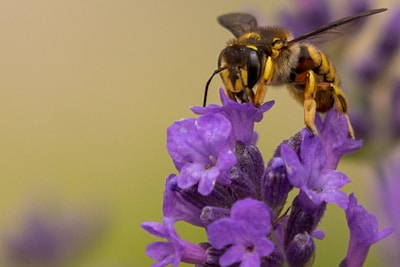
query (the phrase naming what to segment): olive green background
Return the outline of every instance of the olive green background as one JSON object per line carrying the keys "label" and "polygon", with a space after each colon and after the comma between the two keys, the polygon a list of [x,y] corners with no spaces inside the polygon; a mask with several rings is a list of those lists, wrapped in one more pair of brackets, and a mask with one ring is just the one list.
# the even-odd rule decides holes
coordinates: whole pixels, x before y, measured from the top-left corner
{"label": "olive green background", "polygon": [[[285,9],[294,11],[291,1],[228,1],[186,1],[182,0],[128,1],[81,0],[63,1],[47,0],[23,1],[1,0],[0,5],[0,210],[1,217],[0,233],[4,235],[17,231],[23,222],[25,214],[32,210],[50,209],[54,213],[76,213],[90,221],[102,223],[102,234],[91,247],[69,266],[149,266],[152,261],[144,255],[145,246],[156,239],[139,228],[142,221],[160,221],[164,178],[175,170],[166,150],[166,129],[177,119],[194,116],[187,107],[201,104],[205,82],[215,68],[218,55],[231,35],[217,24],[215,18],[222,13],[234,11],[247,11],[256,14],[267,23],[276,24],[278,11]],[[257,127],[260,148],[266,161],[272,154],[274,149],[284,138],[288,138],[303,127],[303,108],[295,102],[284,88],[270,88],[266,100],[274,99],[277,103]],[[344,257],[347,245],[347,229],[343,213],[336,206],[330,205],[320,228],[326,231],[326,239],[318,242],[316,266],[335,266]],[[345,191],[355,191],[366,208],[374,206],[368,200],[366,166],[359,160],[353,158],[345,160],[339,167],[354,181]],[[179,224],[180,234],[194,242],[202,240],[203,231]],[[208,103],[219,103],[218,92],[221,83],[218,76],[211,85]],[[347,1],[331,1],[333,9],[340,15],[340,5]],[[377,266],[378,258],[371,256],[366,266]],[[379,1],[380,5],[390,6],[390,1]],[[382,22],[382,16],[374,19],[375,23]],[[371,251],[375,255],[377,250],[374,246]]]}

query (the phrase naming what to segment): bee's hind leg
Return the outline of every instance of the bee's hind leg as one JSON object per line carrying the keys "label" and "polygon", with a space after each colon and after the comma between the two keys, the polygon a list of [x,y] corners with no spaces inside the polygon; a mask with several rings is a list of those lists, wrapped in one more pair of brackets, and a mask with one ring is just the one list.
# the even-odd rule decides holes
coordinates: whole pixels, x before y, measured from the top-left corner
{"label": "bee's hind leg", "polygon": [[349,118],[347,114],[348,110],[347,100],[344,96],[343,92],[341,90],[337,85],[332,84],[330,85],[334,93],[333,94],[335,102],[335,106],[339,114],[345,116],[347,122],[348,128],[348,136],[354,139],[355,138],[354,131]]}

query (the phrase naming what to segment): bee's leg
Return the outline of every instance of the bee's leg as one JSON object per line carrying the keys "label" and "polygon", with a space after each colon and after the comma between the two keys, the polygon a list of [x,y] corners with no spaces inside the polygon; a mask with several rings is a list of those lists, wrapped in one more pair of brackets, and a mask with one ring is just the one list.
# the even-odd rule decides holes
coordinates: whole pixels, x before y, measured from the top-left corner
{"label": "bee's leg", "polygon": [[239,92],[240,96],[239,98],[243,104],[244,103],[251,101],[253,104],[254,102],[254,98],[255,98],[253,90],[246,85],[244,81],[242,76],[242,72],[240,72],[239,76],[241,84],[241,88],[244,88]]}
{"label": "bee's leg", "polygon": [[256,103],[254,102],[255,100],[255,96],[253,90],[250,88],[246,87],[246,93],[248,97],[248,98],[252,103]]}
{"label": "bee's leg", "polygon": [[348,134],[350,138],[355,139],[354,131],[349,118],[347,114],[346,113],[342,114],[344,115],[347,121],[348,129]]}
{"label": "bee's leg", "polygon": [[257,88],[256,95],[255,93],[253,104],[257,107],[261,105],[265,97],[267,90],[267,86],[269,83],[271,79],[273,72],[273,65],[271,57],[267,57],[266,61],[263,75],[259,84]]}
{"label": "bee's leg", "polygon": [[306,127],[308,128],[313,135],[318,135],[318,131],[315,125],[315,119],[316,109],[317,105],[315,99],[316,88],[314,72],[310,69],[307,73],[307,76],[305,84],[304,97],[304,119]]}
{"label": "bee's leg", "polygon": [[315,74],[312,70],[308,70],[297,74],[293,80],[294,84],[299,84],[302,91],[301,95],[297,98],[303,102],[304,110],[304,121],[306,126],[312,135],[318,135],[318,131],[315,125],[315,117],[317,106],[316,100],[315,99],[317,90],[316,85]]}
{"label": "bee's leg", "polygon": [[347,102],[342,91],[341,90],[337,85],[332,84],[330,85],[334,93],[333,94],[334,99],[336,108],[339,114],[340,114],[346,117],[348,128],[348,136],[354,139],[355,138],[354,133],[354,131],[349,118],[347,114]]}

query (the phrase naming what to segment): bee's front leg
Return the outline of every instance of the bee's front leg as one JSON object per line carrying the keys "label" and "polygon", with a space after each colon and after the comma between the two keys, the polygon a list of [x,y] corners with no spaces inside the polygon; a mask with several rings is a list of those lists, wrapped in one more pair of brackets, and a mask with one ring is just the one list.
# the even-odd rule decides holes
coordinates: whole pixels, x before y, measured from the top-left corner
{"label": "bee's front leg", "polygon": [[272,77],[274,65],[273,64],[271,57],[267,57],[265,64],[264,71],[263,75],[259,83],[253,102],[256,107],[258,107],[263,103],[267,90],[267,86],[270,82]]}

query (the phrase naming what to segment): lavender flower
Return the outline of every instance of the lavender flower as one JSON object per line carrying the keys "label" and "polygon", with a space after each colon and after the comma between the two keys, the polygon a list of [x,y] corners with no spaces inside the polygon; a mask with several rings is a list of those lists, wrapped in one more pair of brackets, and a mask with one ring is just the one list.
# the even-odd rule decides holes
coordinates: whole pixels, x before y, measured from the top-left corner
{"label": "lavender flower", "polygon": [[370,246],[388,236],[393,230],[388,228],[378,232],[378,223],[376,217],[372,214],[368,213],[362,206],[357,204],[357,200],[352,193],[349,197],[349,205],[346,211],[346,217],[350,232],[350,237],[348,249],[346,257],[342,262],[340,266],[362,266],[368,253]]}
{"label": "lavender flower", "polygon": [[378,199],[380,216],[386,218],[387,223],[393,227],[393,234],[381,248],[383,257],[388,266],[397,266],[400,260],[400,256],[398,252],[398,249],[400,245],[400,207],[398,204],[400,201],[399,188],[400,190],[400,147],[398,144],[389,154],[382,158],[376,174],[376,188],[379,188],[378,193],[375,198]]}
{"label": "lavender flower", "polygon": [[321,204],[317,205],[311,201],[302,191],[298,196],[296,196],[291,205],[291,211],[289,216],[287,220],[284,237],[284,246],[285,250],[298,234],[302,234],[307,233],[313,234],[321,219],[325,211],[326,207],[326,202],[322,202]]}
{"label": "lavender flower", "polygon": [[315,250],[315,245],[313,240],[311,236],[306,233],[304,234],[297,234],[292,240],[288,246],[286,254],[289,255],[287,259],[290,266],[297,267],[305,266],[305,264],[311,260]]}
{"label": "lavender flower", "polygon": [[273,211],[276,216],[280,213],[286,201],[288,193],[292,190],[293,186],[289,181],[287,175],[286,168],[284,160],[280,157],[273,157],[269,162],[263,178],[262,186],[263,192],[263,199],[269,206]]}
{"label": "lavender flower", "polygon": [[183,240],[178,236],[173,226],[174,221],[164,216],[164,224],[160,224],[155,222],[146,222],[141,225],[143,229],[156,236],[162,238],[166,238],[169,242],[155,242],[149,245],[146,249],[146,254],[159,262],[151,266],[155,267],[166,266],[170,264],[175,267],[179,265],[180,262],[193,263],[202,263],[207,260],[205,251],[202,247]]}
{"label": "lavender flower", "polygon": [[220,114],[209,114],[196,119],[185,119],[177,122],[168,129],[168,138],[167,147],[170,154],[174,161],[175,165],[180,172],[178,179],[178,185],[182,188],[188,188],[198,183],[198,190],[201,194],[205,195],[209,194],[212,190],[216,181],[226,184],[229,183],[229,171],[236,161],[233,151],[234,147],[234,143],[231,137],[231,124],[227,118]]}
{"label": "lavender flower", "polygon": [[371,9],[371,2],[367,0],[350,0],[347,5],[340,8],[344,12],[340,15],[330,13],[333,2],[325,0],[317,1],[319,0],[295,0],[293,4],[295,5],[295,13],[293,14],[285,11],[280,13],[279,17],[280,25],[285,27],[293,32],[294,36],[297,37],[312,31],[332,21],[333,19],[353,15]]}
{"label": "lavender flower", "polygon": [[349,6],[350,14],[355,14],[363,12],[369,10],[371,7],[371,1],[367,0],[350,0],[352,1],[348,1]]}
{"label": "lavender flower", "polygon": [[39,266],[43,267],[66,266],[72,260],[78,256],[81,250],[89,248],[94,238],[99,236],[102,226],[99,221],[91,221],[93,218],[88,221],[87,213],[84,218],[79,214],[60,213],[52,214],[43,210],[30,211],[24,220],[23,227],[17,232],[8,232],[3,238],[5,253],[6,266]]}
{"label": "lavender flower", "polygon": [[[307,129],[303,129],[279,145],[271,159],[264,165],[264,160],[256,144],[257,136],[254,130],[254,123],[261,121],[264,113],[272,107],[272,102],[266,103],[257,109],[251,103],[239,104],[228,98],[221,89],[221,98],[222,106],[193,107],[192,111],[201,116],[197,119],[185,119],[177,122],[168,129],[168,149],[179,174],[168,176],[164,194],[164,227],[168,227],[168,233],[162,235],[152,230],[152,234],[167,238],[168,242],[163,253],[149,246],[147,251],[152,251],[152,257],[160,261],[158,264],[186,262],[192,261],[198,267],[240,266],[311,266],[316,250],[315,238],[322,238],[324,233],[316,229],[329,203],[335,203],[345,211],[351,234],[347,256],[342,262],[342,266],[361,266],[365,259],[370,245],[388,236],[391,230],[378,232],[376,218],[357,204],[353,195],[349,198],[340,189],[351,180],[345,174],[336,170],[342,156],[360,149],[362,142],[349,137],[347,116],[331,109],[322,120],[318,115],[315,122],[319,135],[313,137]],[[330,21],[331,14],[328,10],[328,1],[298,0],[299,6],[294,30],[304,33]],[[196,245],[178,238],[172,222],[182,220],[207,230],[207,241]],[[350,13],[368,9],[369,1],[356,0],[349,4]],[[289,193],[295,187],[300,189],[292,202],[288,203],[289,209],[285,208]],[[288,25],[295,20],[286,17]]]}
{"label": "lavender flower", "polygon": [[[254,123],[260,121],[264,112],[270,108],[271,103],[264,104],[259,111],[251,103],[239,104],[221,94],[222,107],[211,105],[205,108],[191,108],[201,116],[197,119],[185,119],[175,122],[168,130],[167,146],[179,174],[168,175],[165,185],[163,209],[164,224],[149,222],[143,223],[142,227],[155,236],[166,238],[169,242],[156,242],[149,245],[146,250],[148,255],[159,262],[152,266],[177,265],[181,262],[194,263],[198,267],[239,266],[299,266],[310,265],[316,249],[313,238],[322,238],[321,231],[316,230],[328,203],[335,203],[343,209],[347,208],[348,198],[340,189],[350,181],[346,175],[335,170],[341,155],[358,150],[362,142],[353,140],[347,136],[348,131],[346,118],[333,110],[329,111],[324,121],[318,117],[316,125],[321,136],[314,136],[305,128],[280,144],[266,168],[263,158],[255,143]],[[206,229],[208,240],[197,245],[180,238],[173,227],[174,222],[180,220]],[[294,186],[301,189],[290,206],[290,210],[283,212],[288,195]],[[203,183],[210,178],[210,182]]]}
{"label": "lavender flower", "polygon": [[[381,188],[382,205],[380,209],[386,211],[390,222],[395,226],[399,225],[400,211],[397,204],[398,188],[397,182],[400,174],[397,167],[400,157],[386,154],[391,153],[394,144],[397,144],[400,134],[400,84],[397,75],[398,65],[394,59],[398,58],[400,38],[400,9],[398,5],[393,5],[382,19],[387,19],[379,29],[367,28],[368,32],[374,31],[374,35],[379,38],[371,38],[375,43],[361,58],[348,57],[352,52],[347,50],[343,44],[342,48],[334,51],[324,50],[336,62],[340,62],[345,68],[350,66],[350,70],[340,72],[343,88],[346,92],[351,92],[349,102],[351,104],[349,113],[356,136],[363,138],[366,143],[375,150],[367,160],[372,165],[380,162],[380,172],[377,178],[378,186],[374,188]],[[324,135],[324,131],[320,131],[327,156],[327,165],[335,169],[340,159],[340,154],[353,152],[361,146],[361,142],[357,143],[353,141],[353,149],[350,143],[346,151],[340,152],[328,143],[335,144],[334,140],[327,142],[327,136]],[[394,235],[388,242],[392,242],[384,249],[383,258],[394,266],[398,265],[398,249],[400,237]],[[353,0],[347,2],[351,13],[344,13],[342,17],[370,9],[371,1],[365,0]],[[303,23],[292,23],[287,26],[293,26],[294,32],[302,32]],[[327,135],[333,137],[338,136],[337,141],[352,142],[332,133]],[[345,88],[348,84],[360,85],[350,89],[359,88],[359,92]],[[297,20],[292,18],[283,18],[283,23]],[[352,41],[359,42],[356,35],[352,34]],[[332,127],[331,130],[339,130],[344,127]],[[299,20],[306,12],[299,12]],[[387,87],[387,80],[394,86]],[[356,266],[362,265],[361,261],[358,261]],[[387,102],[383,102],[382,99],[391,99]],[[364,45],[365,39],[359,44]],[[340,8],[346,12],[347,8]],[[391,247],[395,249],[392,253]],[[350,77],[345,75],[350,73]]]}
{"label": "lavender flower", "polygon": [[271,222],[270,212],[264,203],[248,198],[236,202],[231,209],[231,214],[230,218],[223,218],[214,222],[207,227],[207,231],[210,244],[219,250],[226,246],[230,245],[226,252],[222,255],[219,261],[221,266],[228,266],[237,262],[241,262],[240,266],[260,266],[260,259],[271,254],[274,249],[274,244],[266,237],[271,229]]}
{"label": "lavender flower", "polygon": [[350,181],[347,176],[340,172],[325,168],[327,162],[324,147],[320,139],[311,135],[308,130],[303,130],[304,136],[300,149],[300,156],[298,156],[294,150],[287,145],[281,145],[281,153],[286,165],[289,180],[292,185],[302,190],[315,205],[320,205],[323,201],[328,202],[335,203],[343,209],[347,207],[347,199],[346,194],[338,190]]}
{"label": "lavender flower", "polygon": [[165,184],[164,196],[163,203],[163,213],[165,217],[171,218],[175,221],[183,220],[191,224],[199,226],[204,226],[200,219],[201,209],[200,207],[197,207],[183,198],[181,193],[177,183],[177,178],[175,174],[172,174],[167,177]]}
{"label": "lavender flower", "polygon": [[[393,112],[396,106],[394,102],[396,98],[397,74],[397,65],[395,59],[400,51],[398,48],[400,43],[400,7],[395,5],[385,14],[386,20],[381,28],[377,29],[375,35],[379,38],[373,38],[375,44],[361,57],[350,62],[344,54],[336,54],[336,59],[341,57],[345,65],[352,66],[350,71],[351,77],[342,76],[343,83],[348,85],[350,81],[359,85],[359,92],[355,92],[349,102],[352,103],[350,111],[350,116],[354,129],[358,136],[371,143],[372,146],[376,146],[378,150],[374,153],[379,159],[384,155],[377,155],[386,152],[383,148],[390,147],[398,136],[398,131],[395,118],[393,118]],[[383,89],[382,85],[387,88],[387,81],[395,81],[393,87]],[[394,92],[392,96],[387,95],[383,97],[383,94]],[[381,102],[387,97],[392,101]],[[392,108],[386,109],[390,106]]]}
{"label": "lavender flower", "polygon": [[373,111],[372,111],[369,103],[365,103],[365,104],[358,103],[358,104],[352,106],[351,110],[349,112],[349,117],[352,124],[353,129],[357,136],[357,138],[359,138],[363,140],[368,140],[370,139],[372,135],[373,121],[371,121]]}
{"label": "lavender flower", "polygon": [[229,98],[225,93],[223,89],[220,89],[220,98],[223,106],[219,106],[211,104],[207,108],[201,107],[191,107],[192,111],[197,114],[211,114],[220,113],[227,117],[231,123],[232,127],[232,133],[234,140],[243,142],[246,146],[252,144],[256,142],[256,136],[254,130],[254,123],[261,121],[265,112],[272,108],[274,101],[270,101],[265,103],[258,108],[257,108],[250,102],[243,105],[239,105],[234,101]]}
{"label": "lavender flower", "polygon": [[[382,160],[382,164],[379,166],[377,178],[379,182],[380,192],[381,193],[379,197],[382,201],[382,206],[387,214],[392,225],[399,229],[400,229],[400,207],[398,204],[400,201],[399,188],[400,190],[400,146],[397,146],[393,151]],[[396,235],[400,235],[400,232],[396,232]],[[399,240],[400,242],[400,236],[398,236]]]}
{"label": "lavender flower", "polygon": [[391,107],[392,120],[392,124],[393,132],[396,137],[400,137],[400,79],[398,79],[395,84],[394,88],[393,89]]}
{"label": "lavender flower", "polygon": [[21,236],[17,238],[8,238],[7,245],[10,257],[14,258],[21,262],[26,262],[26,264],[33,263],[39,263],[45,266],[49,266],[58,264],[63,261],[64,255],[70,247],[67,233],[58,229],[43,217],[33,215],[35,216],[29,218],[26,229],[20,234]]}
{"label": "lavender flower", "polygon": [[329,5],[327,0],[298,0],[294,1],[296,13],[294,14],[290,14],[286,12],[282,12],[280,16],[281,25],[291,30],[296,37],[304,34],[311,31],[331,21],[331,17]]}
{"label": "lavender flower", "polygon": [[394,58],[394,54],[398,51],[398,49],[400,42],[400,8],[395,9],[382,32],[381,37],[377,39],[379,40],[372,53],[369,53],[368,56],[363,59],[355,70],[355,74],[362,80],[367,83],[371,82],[377,77],[381,70],[385,69],[391,59]]}
{"label": "lavender flower", "polygon": [[343,155],[351,153],[356,151],[360,149],[362,145],[362,141],[351,138],[348,134],[348,128],[347,121],[345,116],[340,116],[336,110],[332,109],[327,113],[323,123],[320,116],[316,116],[316,124],[321,136],[321,140],[323,143],[327,159],[325,165],[325,169],[336,169],[339,161]]}

